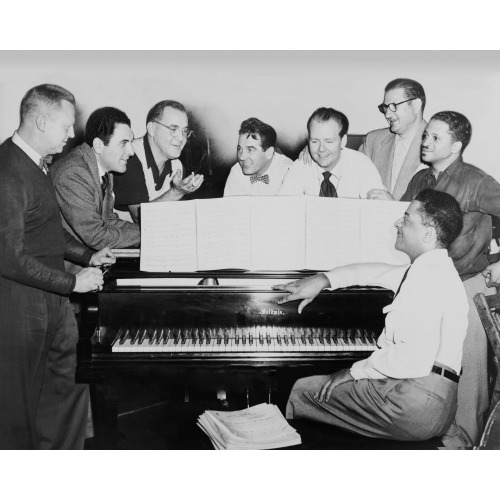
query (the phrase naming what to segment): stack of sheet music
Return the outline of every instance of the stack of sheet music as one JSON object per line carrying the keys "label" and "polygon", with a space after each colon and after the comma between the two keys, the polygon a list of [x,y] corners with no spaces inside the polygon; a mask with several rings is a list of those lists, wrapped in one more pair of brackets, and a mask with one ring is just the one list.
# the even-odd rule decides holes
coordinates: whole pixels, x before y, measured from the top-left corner
{"label": "stack of sheet music", "polygon": [[301,443],[300,435],[286,421],[276,405],[263,403],[252,407],[238,411],[226,412],[208,410],[198,417],[198,426],[208,435],[216,449],[267,449],[280,448],[297,445]]}

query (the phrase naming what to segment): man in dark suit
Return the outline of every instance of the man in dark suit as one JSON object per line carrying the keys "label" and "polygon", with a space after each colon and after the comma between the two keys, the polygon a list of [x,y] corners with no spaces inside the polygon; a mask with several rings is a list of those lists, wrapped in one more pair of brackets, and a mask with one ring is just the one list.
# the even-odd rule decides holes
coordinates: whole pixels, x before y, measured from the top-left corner
{"label": "man in dark suit", "polygon": [[112,107],[104,107],[93,111],[87,122],[83,144],[77,147],[51,167],[50,172],[63,218],[63,225],[73,237],[92,249],[99,250],[105,247],[118,248],[137,247],[140,243],[140,229],[138,224],[122,220],[114,213],[113,172],[121,173],[126,171],[128,158],[133,155],[132,145],[133,133],[130,126],[130,120],[124,112]]}
{"label": "man in dark suit", "polygon": [[75,275],[64,271],[64,257],[84,266],[98,266],[115,262],[115,258],[108,248],[96,253],[78,242],[62,228],[59,209],[53,187],[47,176],[48,155],[62,152],[67,139],[74,136],[75,100],[71,93],[56,85],[45,84],[30,89],[21,102],[21,122],[18,130],[0,146],[0,312],[0,449],[82,449],[84,442],[89,403],[87,386],[75,384],[76,344],[78,335],[74,316],[67,297],[72,292],[82,293],[100,289],[103,281],[100,269],[87,267]]}
{"label": "man in dark suit", "polygon": [[[418,169],[426,167],[421,161],[420,151],[422,140],[422,135],[427,124],[423,118],[423,113],[426,102],[426,97],[422,85],[412,79],[400,78],[388,83],[385,90],[383,103],[378,106],[380,112],[383,113],[390,127],[369,132],[359,150],[359,151],[366,154],[373,162],[379,171],[384,184],[394,199],[399,200],[406,190],[408,184]],[[385,199],[385,190],[372,190],[369,197],[376,199]]]}

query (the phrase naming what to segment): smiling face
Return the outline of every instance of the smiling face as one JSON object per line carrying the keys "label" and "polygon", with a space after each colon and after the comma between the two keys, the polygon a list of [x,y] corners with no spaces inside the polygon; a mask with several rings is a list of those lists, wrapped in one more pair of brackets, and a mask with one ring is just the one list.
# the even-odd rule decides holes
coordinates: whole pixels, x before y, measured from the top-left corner
{"label": "smiling face", "polygon": [[269,167],[274,151],[274,147],[269,147],[265,152],[262,148],[260,137],[254,139],[251,134],[245,134],[240,134],[237,149],[237,155],[238,161],[242,169],[243,175],[251,175],[255,174],[259,175],[263,175]]}
{"label": "smiling face", "polygon": [[414,200],[409,206],[404,215],[394,223],[397,230],[397,237],[395,243],[395,248],[407,254],[412,262],[423,253],[425,236],[428,231],[428,227],[423,224],[420,210],[421,202]]}
{"label": "smiling face", "polygon": [[106,172],[112,171],[122,173],[126,171],[128,158],[134,154],[132,147],[133,133],[130,127],[126,124],[118,123],[115,127],[113,134],[106,145],[98,138],[94,140],[94,148],[98,157],[99,163]]}
{"label": "smiling face", "polygon": [[[152,137],[153,143],[157,151],[161,156],[163,161],[180,158],[179,157],[187,141],[187,138],[183,132],[188,130],[188,118],[185,112],[170,107],[166,107],[159,118],[148,124],[148,131]],[[173,136],[169,127],[177,129]]]}
{"label": "smiling face", "polygon": [[[420,117],[416,104],[417,100],[411,100],[413,101],[404,102],[396,107],[396,111],[387,110],[384,115],[389,125],[390,131],[396,134],[403,135],[410,131],[416,124],[419,121]],[[383,102],[387,105],[391,103],[397,104],[408,99],[404,89],[400,88],[396,88],[385,93]]]}
{"label": "smiling face", "polygon": [[68,101],[62,100],[59,108],[48,107],[45,116],[43,135],[43,139],[45,148],[44,155],[49,154],[54,154],[62,152],[67,140],[74,137],[75,109],[74,105]]}
{"label": "smiling face", "polygon": [[327,171],[331,171],[339,162],[342,148],[345,145],[347,138],[346,134],[342,139],[340,136],[341,125],[335,120],[329,120],[325,122],[314,120],[310,124],[308,138],[309,150],[312,158],[320,167]]}
{"label": "smiling face", "polygon": [[451,164],[460,153],[462,142],[454,142],[450,132],[448,123],[438,120],[431,120],[424,131],[421,149],[423,161],[431,164],[437,168]]}

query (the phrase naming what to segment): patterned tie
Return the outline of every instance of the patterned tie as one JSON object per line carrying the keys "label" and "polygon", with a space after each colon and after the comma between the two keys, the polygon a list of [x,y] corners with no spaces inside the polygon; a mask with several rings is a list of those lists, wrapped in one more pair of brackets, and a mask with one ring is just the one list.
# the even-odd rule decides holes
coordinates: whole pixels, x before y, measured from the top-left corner
{"label": "patterned tie", "polygon": [[338,197],[337,192],[335,187],[329,180],[331,173],[329,172],[323,172],[324,179],[321,184],[319,196],[322,197],[330,197],[334,198]]}
{"label": "patterned tie", "polygon": [[52,156],[50,155],[48,155],[41,158],[39,162],[39,167],[43,172],[46,175],[48,175],[48,165],[50,165],[52,161]]}
{"label": "patterned tie", "polygon": [[256,174],[252,174],[254,175],[250,176],[250,180],[252,184],[256,182],[260,181],[266,184],[269,184],[269,179],[270,181],[268,174],[262,175],[263,176],[259,176]]}
{"label": "patterned tie", "polygon": [[102,196],[104,199],[107,187],[109,183],[109,173],[107,173],[102,176],[101,175],[102,185],[101,183]]}

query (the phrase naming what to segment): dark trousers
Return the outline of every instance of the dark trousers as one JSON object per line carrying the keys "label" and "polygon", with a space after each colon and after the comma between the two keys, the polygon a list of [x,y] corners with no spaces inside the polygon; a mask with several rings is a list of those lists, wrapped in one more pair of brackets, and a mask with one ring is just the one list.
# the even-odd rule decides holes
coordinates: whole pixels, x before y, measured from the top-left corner
{"label": "dark trousers", "polygon": [[89,401],[88,386],[75,383],[77,329],[74,314],[67,298],[39,290],[0,278],[0,449],[83,449]]}

